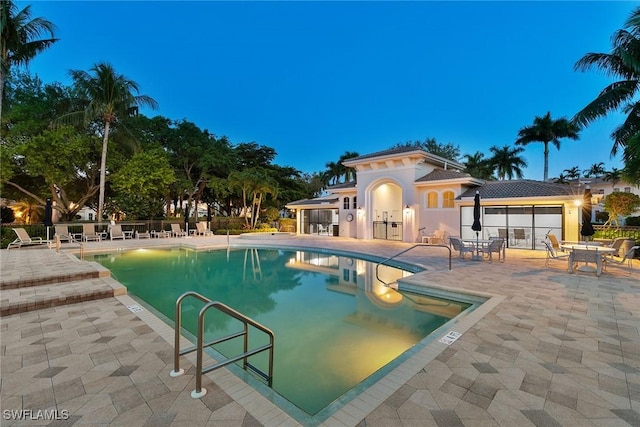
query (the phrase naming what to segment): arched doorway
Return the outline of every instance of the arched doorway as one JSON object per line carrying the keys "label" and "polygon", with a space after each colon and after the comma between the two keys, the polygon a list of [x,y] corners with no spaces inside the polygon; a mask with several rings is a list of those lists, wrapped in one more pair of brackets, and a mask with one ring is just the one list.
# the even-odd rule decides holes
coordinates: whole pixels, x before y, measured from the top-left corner
{"label": "arched doorway", "polygon": [[375,239],[396,240],[403,241],[403,192],[401,187],[395,183],[390,181],[385,181],[379,183],[372,188],[371,193],[371,216],[373,224],[372,236]]}

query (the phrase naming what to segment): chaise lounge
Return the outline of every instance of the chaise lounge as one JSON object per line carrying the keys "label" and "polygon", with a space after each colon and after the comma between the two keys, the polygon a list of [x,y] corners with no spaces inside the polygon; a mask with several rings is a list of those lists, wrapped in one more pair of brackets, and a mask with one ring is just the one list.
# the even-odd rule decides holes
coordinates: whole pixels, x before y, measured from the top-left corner
{"label": "chaise lounge", "polygon": [[8,244],[7,250],[13,247],[19,248],[23,246],[32,245],[38,245],[48,243],[40,237],[30,237],[26,230],[23,228],[13,228],[13,231],[16,233],[17,237],[15,240]]}

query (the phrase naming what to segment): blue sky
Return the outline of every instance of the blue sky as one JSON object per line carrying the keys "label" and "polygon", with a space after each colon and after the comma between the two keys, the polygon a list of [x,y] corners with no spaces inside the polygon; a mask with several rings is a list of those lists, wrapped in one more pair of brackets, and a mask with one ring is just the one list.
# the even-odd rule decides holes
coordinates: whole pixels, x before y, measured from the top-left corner
{"label": "blue sky", "polygon": [[[594,98],[612,79],[596,71],[584,73],[572,70],[576,61],[588,52],[610,52],[612,33],[620,28],[638,2],[363,2],[290,2],[36,1],[16,3],[21,8],[31,3],[33,16],[42,16],[55,23],[60,41],[35,59],[28,68],[46,82],[70,83],[68,70],[88,70],[97,62],[110,62],[118,72],[139,83],[141,92],[159,101],[160,109],[143,113],[188,120],[219,136],[226,135],[233,143],[252,142],[272,147],[277,151],[276,163],[308,172],[323,171],[327,162],[337,160],[346,150],[365,154],[386,149],[397,143],[429,137],[459,146],[463,155],[480,151],[489,156],[489,146],[514,145],[518,130],[549,110],[554,118],[572,116]],[[619,158],[610,158],[612,143],[609,134],[623,120],[621,113],[599,120],[582,132],[580,141],[563,140],[560,151],[550,147],[549,176],[555,176],[574,165],[583,169],[602,161],[607,169],[623,167]],[[525,179],[543,179],[543,143],[526,146]]]}

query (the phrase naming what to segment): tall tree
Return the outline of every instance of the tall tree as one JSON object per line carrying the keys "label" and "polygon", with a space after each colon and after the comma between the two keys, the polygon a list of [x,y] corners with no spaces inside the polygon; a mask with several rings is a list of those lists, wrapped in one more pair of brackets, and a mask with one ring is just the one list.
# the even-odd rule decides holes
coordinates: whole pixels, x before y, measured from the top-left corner
{"label": "tall tree", "polygon": [[511,148],[506,145],[501,148],[494,146],[489,149],[493,154],[490,161],[494,168],[498,177],[498,179],[503,180],[507,177],[510,181],[514,176],[520,179],[523,177],[523,173],[522,168],[526,167],[527,163],[520,154],[524,151],[524,148],[518,147]]}
{"label": "tall tree", "polygon": [[579,127],[565,118],[553,120],[549,111],[545,116],[541,117],[536,116],[531,126],[522,127],[519,132],[516,144],[525,146],[533,142],[542,142],[544,145],[544,168],[543,179],[545,182],[548,178],[548,164],[549,150],[548,145],[550,141],[559,151],[561,138],[569,138],[575,140],[579,139]]}
{"label": "tall tree", "polygon": [[612,49],[610,53],[588,53],[578,60],[574,66],[575,71],[587,71],[595,68],[619,80],[608,85],[599,93],[597,97],[575,115],[572,120],[582,126],[586,126],[595,120],[618,110],[622,109],[627,116],[626,120],[612,132],[611,136],[614,142],[611,152],[614,156],[620,148],[626,146],[630,138],[640,132],[640,100],[634,99],[640,88],[640,7],[636,7],[624,24],[624,28],[616,31],[612,37]]}
{"label": "tall tree", "polygon": [[404,143],[398,143],[393,147],[414,147],[422,149],[432,154],[451,160],[456,161],[460,156],[460,150],[459,146],[449,143],[443,144],[437,142],[435,138],[425,138],[425,141],[414,140],[416,141],[408,141]]}
{"label": "tall tree", "polygon": [[[45,50],[58,40],[54,36],[55,25],[42,17],[31,18],[31,7],[27,6],[19,11],[14,3],[9,0],[1,0],[0,5],[0,119],[2,115],[2,108],[4,92],[5,79],[13,65],[26,65],[38,54]],[[40,38],[48,33],[49,38]]]}
{"label": "tall tree", "polygon": [[464,172],[468,173],[472,176],[478,178],[489,180],[495,179],[493,176],[494,172],[494,168],[491,163],[490,159],[486,158],[482,152],[478,151],[474,154],[465,154],[463,157],[463,163],[465,164],[465,168]]}
{"label": "tall tree", "polygon": [[574,180],[579,178],[580,176],[580,169],[578,166],[574,166],[573,168],[567,169],[564,170],[566,178],[569,179]]}
{"label": "tall tree", "polygon": [[612,183],[612,189],[617,183],[621,181],[622,177],[622,171],[614,167],[611,171],[606,171],[604,174],[604,180]]}
{"label": "tall tree", "polygon": [[354,169],[349,167],[344,166],[343,162],[349,159],[354,158],[359,156],[359,153],[355,152],[346,151],[345,153],[341,155],[338,162],[341,173],[344,177],[344,182],[350,182],[356,180],[356,173]]}
{"label": "tall tree", "polygon": [[68,114],[65,118],[81,120],[88,122],[96,120],[103,126],[102,133],[103,138],[100,171],[100,186],[98,208],[98,219],[101,220],[103,215],[105,191],[107,151],[111,127],[118,123],[119,118],[137,114],[139,107],[149,107],[153,109],[157,109],[157,102],[151,97],[144,95],[139,95],[139,85],[135,82],[116,72],[109,63],[98,63],[88,72],[81,70],[71,70],[70,75],[83,103],[83,110]]}
{"label": "tall tree", "polygon": [[605,172],[604,163],[602,162],[598,162],[600,163],[595,163],[591,165],[588,169],[584,171],[584,176],[588,178],[589,177],[597,177],[602,176]]}

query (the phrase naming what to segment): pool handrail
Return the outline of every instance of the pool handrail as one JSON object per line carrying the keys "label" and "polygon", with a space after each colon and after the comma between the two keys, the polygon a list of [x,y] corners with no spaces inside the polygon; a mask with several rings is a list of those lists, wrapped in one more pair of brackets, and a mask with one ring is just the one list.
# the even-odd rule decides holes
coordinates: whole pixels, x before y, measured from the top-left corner
{"label": "pool handrail", "polygon": [[[185,372],[180,367],[180,356],[196,351],[196,389],[190,394],[194,398],[200,398],[206,394],[206,390],[202,386],[202,375],[243,359],[243,369],[250,369],[262,377],[271,388],[273,379],[273,364],[274,334],[270,329],[226,305],[218,301],[213,301],[193,291],[188,291],[180,296],[176,301],[175,311],[174,358],[174,370],[169,373],[173,378],[181,375]],[[181,307],[183,300],[188,297],[193,297],[205,303],[198,316],[198,322],[197,345],[180,350],[181,326]],[[204,326],[205,314],[211,307],[242,322],[244,326],[244,330],[204,343]],[[239,337],[244,337],[243,353],[207,367],[203,368],[203,354],[204,348]],[[249,325],[269,335],[269,343],[248,351],[248,343]],[[248,357],[267,350],[269,351],[268,374],[262,371],[248,362]]]}
{"label": "pool handrail", "polygon": [[449,252],[449,259],[448,268],[450,272],[452,269],[452,253],[451,249],[448,245],[440,244],[426,244],[418,243],[392,256],[387,258],[380,262],[376,266],[376,279],[381,282],[386,286],[391,285],[380,279],[378,272],[380,266],[405,253],[417,247],[442,247],[446,248]]}

